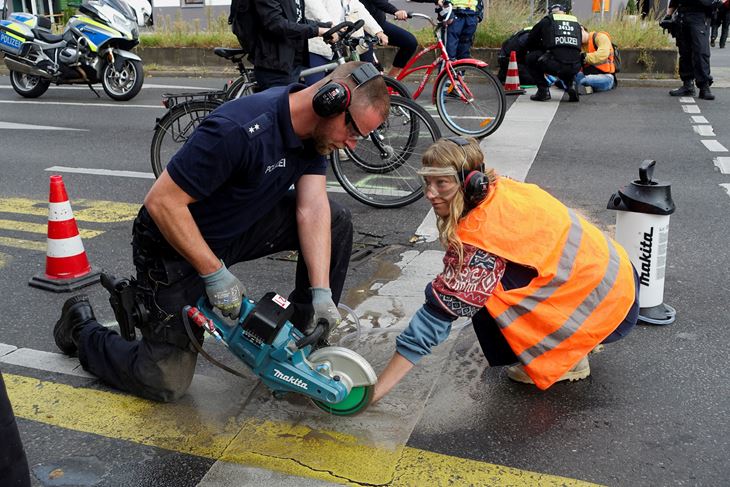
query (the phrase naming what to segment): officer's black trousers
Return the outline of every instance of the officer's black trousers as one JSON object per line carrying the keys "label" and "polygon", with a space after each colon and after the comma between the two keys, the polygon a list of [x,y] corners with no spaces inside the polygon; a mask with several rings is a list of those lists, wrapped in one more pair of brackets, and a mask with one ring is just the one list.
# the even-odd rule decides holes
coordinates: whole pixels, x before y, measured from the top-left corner
{"label": "officer's black trousers", "polygon": [[570,87],[574,81],[575,75],[580,71],[580,62],[564,62],[557,59],[549,52],[541,51],[530,51],[526,57],[526,62],[528,70],[538,89],[545,90],[548,88],[548,83],[543,74],[551,74],[562,80],[566,87]]}
{"label": "officer's black trousers", "polygon": [[[143,339],[133,342],[128,342],[112,331],[94,322],[84,327],[80,335],[79,356],[82,366],[112,386],[146,398],[165,402],[176,400],[185,393],[193,377],[197,354],[184,339],[182,347],[164,340],[164,336],[175,337],[186,336],[180,313],[184,305],[196,303],[205,290],[204,283],[192,266],[175,254],[159,249],[167,247],[164,242],[149,242],[146,238],[144,215],[140,214],[135,222],[133,245],[137,277],[141,287],[149,290],[146,307],[150,310],[152,325],[143,331]],[[222,248],[213,249],[227,266],[287,250],[299,250],[295,194],[291,191],[279,204],[257,222],[241,237]],[[332,241],[329,278],[334,302],[339,302],[345,279],[351,253],[353,232],[350,211],[330,200]],[[312,317],[310,285],[305,260],[300,256],[297,263],[294,291],[288,297],[295,306],[295,314],[291,322],[302,329]]]}
{"label": "officer's black trousers", "polygon": [[0,373],[0,484],[4,487],[23,487],[30,486],[30,476],[26,456],[21,441],[16,421],[1,372]]}
{"label": "officer's black trousers", "polygon": [[679,52],[679,70],[680,78],[684,81],[690,81],[694,79],[697,86],[701,88],[708,86],[711,82],[710,67],[710,48],[709,44],[710,28],[710,19],[703,12],[688,12],[680,14],[680,30],[677,39],[677,44]]}

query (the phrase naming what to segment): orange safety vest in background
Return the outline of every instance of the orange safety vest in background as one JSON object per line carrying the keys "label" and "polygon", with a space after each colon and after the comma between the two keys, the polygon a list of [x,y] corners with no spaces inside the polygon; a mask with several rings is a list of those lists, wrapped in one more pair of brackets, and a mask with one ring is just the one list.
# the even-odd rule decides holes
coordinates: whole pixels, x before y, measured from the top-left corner
{"label": "orange safety vest in background", "polygon": [[[594,65],[589,65],[604,73],[611,74],[615,73],[615,69],[614,54],[613,45],[611,44],[610,52],[607,60],[600,64]],[[594,42],[594,40],[597,34],[603,34],[607,36],[610,43],[610,36],[605,32],[591,32],[589,35],[588,48],[587,53],[592,53],[597,51],[597,47]]]}
{"label": "orange safety vest in background", "polygon": [[539,187],[501,177],[491,186],[487,198],[459,222],[457,233],[463,243],[472,245],[510,261],[537,270],[537,276],[525,287],[506,291],[500,282],[485,305],[490,315],[494,317],[507,341],[525,368],[526,372],[540,389],[546,389],[617,328],[626,316],[635,299],[635,285],[632,266],[624,248]]}

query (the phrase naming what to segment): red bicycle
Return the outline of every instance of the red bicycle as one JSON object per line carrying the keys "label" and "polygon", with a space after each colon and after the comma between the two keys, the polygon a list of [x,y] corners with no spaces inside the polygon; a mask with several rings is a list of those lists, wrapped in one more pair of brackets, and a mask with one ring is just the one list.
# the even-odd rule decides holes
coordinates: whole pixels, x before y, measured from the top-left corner
{"label": "red bicycle", "polygon": [[[487,63],[473,58],[469,58],[452,61],[448,57],[443,38],[451,19],[452,9],[450,5],[438,11],[438,20],[434,20],[430,16],[418,13],[409,13],[409,18],[422,18],[428,21],[434,28],[435,43],[415,55],[400,72],[396,78],[400,81],[414,73],[425,71],[419,84],[411,96],[415,100],[420,96],[433,73],[438,72],[432,93],[432,102],[436,105],[439,116],[449,129],[459,135],[480,138],[487,136],[496,131],[502,122],[506,111],[506,102],[504,90],[496,77],[489,72]],[[415,66],[422,57],[433,51],[437,51],[436,59],[430,64]]]}

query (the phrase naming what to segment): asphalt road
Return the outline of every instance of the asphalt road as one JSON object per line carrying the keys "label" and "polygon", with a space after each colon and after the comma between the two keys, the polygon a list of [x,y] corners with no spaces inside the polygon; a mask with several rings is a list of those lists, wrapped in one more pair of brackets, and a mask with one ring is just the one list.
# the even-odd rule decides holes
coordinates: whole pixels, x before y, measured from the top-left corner
{"label": "asphalt road", "polygon": [[[296,402],[273,402],[259,387],[230,380],[201,360],[198,373],[225,384],[224,393],[192,392],[185,411],[130,400],[88,377],[49,370],[40,360],[26,365],[1,364],[15,406],[36,485],[320,485],[326,482],[378,485],[470,485],[548,485],[551,475],[608,485],[725,485],[730,474],[728,404],[730,377],[726,335],[728,295],[725,273],[730,266],[727,249],[730,170],[726,151],[713,152],[707,148],[730,147],[730,128],[726,123],[730,91],[719,87],[716,102],[676,100],[658,88],[620,88],[612,92],[583,97],[579,104],[550,102],[553,112],[542,140],[531,130],[511,129],[534,120],[528,113],[518,120],[507,119],[498,134],[539,148],[533,161],[495,150],[489,137],[483,144],[488,162],[504,172],[523,167],[527,181],[537,183],[611,232],[616,217],[605,205],[613,192],[638,176],[638,164],[645,159],[657,160],[656,179],[670,182],[677,211],[671,217],[664,300],[677,309],[677,321],[668,327],[638,327],[630,336],[591,357],[592,376],[584,381],[557,385],[545,392],[509,382],[502,368],[488,368],[468,327],[456,332],[435,358],[388,400],[352,420],[331,420]],[[130,103],[116,103],[83,89],[51,88],[40,100],[23,100],[11,91],[7,77],[0,78],[0,282],[4,302],[0,355],[13,348],[56,353],[50,331],[67,296],[29,288],[27,282],[44,268],[43,240],[49,174],[62,174],[81,229],[96,232],[83,240],[91,263],[121,275],[130,274],[130,219],[150,186],[148,149],[162,91],[221,86],[221,79],[147,78],[144,91]],[[432,268],[405,265],[432,254],[438,244],[410,242],[429,209],[425,201],[397,210],[373,210],[340,193],[332,194],[353,212],[359,253],[348,278],[346,304],[356,308],[392,283],[416,302]],[[214,442],[195,428],[217,414],[243,422],[276,420],[290,428],[249,448],[268,448],[268,464],[255,455],[218,455],[205,449]],[[389,439],[387,456],[377,449],[369,450],[384,471],[393,456],[405,472],[405,458],[418,452],[409,469],[439,470],[435,459],[449,459],[449,473],[411,484],[398,475],[388,478],[326,474],[338,469],[375,473],[360,456],[354,466],[343,467],[351,448],[343,441],[330,452],[315,432],[324,430],[332,438],[346,433],[371,449]],[[282,256],[235,267],[254,297],[272,289],[288,292],[293,263]],[[393,334],[364,334],[354,346],[380,370],[391,352]],[[176,415],[173,428],[194,428],[172,443],[156,432],[159,414]],[[99,285],[87,289],[101,322],[114,320]],[[303,470],[288,466],[282,457],[303,465],[307,456],[334,457],[331,465]],[[123,427],[141,415],[156,419],[134,434]],[[490,482],[477,483],[455,465],[473,472],[497,472]],[[78,173],[52,167],[128,171],[123,175]],[[398,315],[394,299],[382,299],[380,312]],[[547,109],[521,98],[513,109]],[[303,424],[310,428],[305,440],[292,441]],[[177,443],[198,439],[202,442],[184,449]]]}

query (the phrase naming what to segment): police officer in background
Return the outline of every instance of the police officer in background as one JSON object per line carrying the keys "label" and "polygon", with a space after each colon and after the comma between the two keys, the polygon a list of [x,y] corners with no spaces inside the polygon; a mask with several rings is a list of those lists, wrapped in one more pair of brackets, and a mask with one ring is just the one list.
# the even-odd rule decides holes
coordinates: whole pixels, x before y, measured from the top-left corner
{"label": "police officer in background", "polygon": [[537,87],[537,93],[531,96],[531,100],[538,101],[548,101],[551,97],[544,74],[550,74],[558,77],[565,84],[570,101],[575,102],[579,101],[578,91],[575,82],[575,76],[581,68],[581,27],[576,17],[566,13],[570,11],[569,0],[564,3],[551,3],[548,8],[548,14],[532,28],[528,37],[526,47],[529,52],[526,58],[527,68]]}
{"label": "police officer in background", "polygon": [[714,100],[715,96],[709,91],[712,80],[710,73],[710,48],[709,44],[710,30],[710,18],[715,0],[670,0],[667,12],[669,19],[677,10],[679,27],[675,38],[679,53],[679,74],[684,86],[670,91],[670,96],[695,96],[694,83],[699,89],[699,98],[707,100]]}

